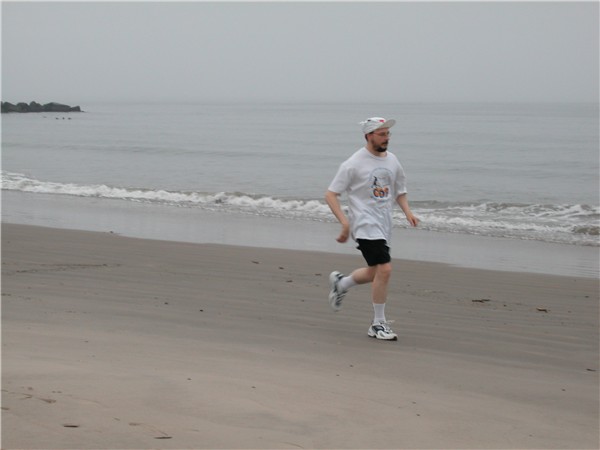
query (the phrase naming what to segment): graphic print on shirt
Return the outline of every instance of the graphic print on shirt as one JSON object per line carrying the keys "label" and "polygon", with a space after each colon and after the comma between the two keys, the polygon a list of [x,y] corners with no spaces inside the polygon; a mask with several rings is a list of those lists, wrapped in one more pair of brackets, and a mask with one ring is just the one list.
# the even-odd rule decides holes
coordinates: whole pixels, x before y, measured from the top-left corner
{"label": "graphic print on shirt", "polygon": [[392,172],[385,168],[378,168],[373,171],[370,176],[371,183],[370,187],[371,191],[371,197],[378,201],[384,201],[388,199],[390,192],[392,181]]}

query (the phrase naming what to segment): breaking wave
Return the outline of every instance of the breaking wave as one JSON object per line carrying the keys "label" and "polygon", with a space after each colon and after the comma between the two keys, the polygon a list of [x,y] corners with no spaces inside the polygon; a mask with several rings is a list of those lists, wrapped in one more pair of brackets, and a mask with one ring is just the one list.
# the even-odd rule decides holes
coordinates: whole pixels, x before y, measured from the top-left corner
{"label": "breaking wave", "polygon": [[[519,239],[529,239],[560,243],[595,246],[600,246],[600,207],[583,204],[567,205],[504,203],[493,202],[453,203],[431,201],[411,201],[412,210],[421,220],[421,229],[434,231],[472,234]],[[335,221],[325,201],[314,199],[291,199],[237,192],[230,193],[224,192],[212,193],[177,191],[158,189],[132,188],[103,185],[85,185],[35,180],[22,174],[2,171],[2,189],[32,193],[113,199],[128,201],[160,204],[181,207],[196,207],[207,210],[240,213],[292,219],[324,221]],[[408,227],[401,211],[394,210],[394,224],[398,227]]]}

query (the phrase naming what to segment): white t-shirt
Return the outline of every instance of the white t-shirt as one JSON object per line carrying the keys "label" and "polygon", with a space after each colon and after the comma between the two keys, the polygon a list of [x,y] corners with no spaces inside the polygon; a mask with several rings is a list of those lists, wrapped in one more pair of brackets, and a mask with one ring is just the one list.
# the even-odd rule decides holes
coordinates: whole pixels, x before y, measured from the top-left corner
{"label": "white t-shirt", "polygon": [[328,190],[338,194],[347,193],[349,210],[349,219],[353,239],[385,239],[389,245],[391,241],[392,219],[393,206],[399,194],[406,194],[405,177],[404,170],[395,155],[388,152],[382,157],[375,156],[363,147],[342,163]]}

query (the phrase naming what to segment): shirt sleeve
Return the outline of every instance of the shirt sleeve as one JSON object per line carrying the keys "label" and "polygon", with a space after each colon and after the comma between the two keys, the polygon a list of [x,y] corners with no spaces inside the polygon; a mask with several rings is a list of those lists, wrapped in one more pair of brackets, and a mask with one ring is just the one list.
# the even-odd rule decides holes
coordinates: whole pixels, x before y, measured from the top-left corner
{"label": "shirt sleeve", "polygon": [[405,174],[403,168],[399,162],[397,170],[395,187],[396,197],[400,195],[408,193],[407,192],[406,183],[406,179]]}
{"label": "shirt sleeve", "polygon": [[337,173],[328,188],[328,190],[335,193],[340,194],[344,193],[347,189],[349,185],[350,181],[350,169],[346,163],[342,163],[339,168]]}

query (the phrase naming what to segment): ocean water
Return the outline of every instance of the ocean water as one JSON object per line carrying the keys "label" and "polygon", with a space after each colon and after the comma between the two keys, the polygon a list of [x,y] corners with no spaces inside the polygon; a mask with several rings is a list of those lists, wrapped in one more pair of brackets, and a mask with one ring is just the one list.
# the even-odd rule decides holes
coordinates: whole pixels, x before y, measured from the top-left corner
{"label": "ocean water", "polygon": [[[178,104],[144,103],[132,104],[100,103],[82,105],[83,113],[2,114],[2,190],[48,196],[113,199],[123,205],[137,203],[173,208],[185,208],[299,221],[335,222],[322,197],[340,163],[365,143],[358,122],[372,115],[396,119],[389,150],[397,155],[407,174],[410,205],[421,221],[420,229],[433,233],[453,233],[596,247],[600,245],[599,154],[599,104],[301,104],[198,103]],[[393,220],[397,229],[409,226],[398,209]]]}

